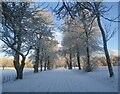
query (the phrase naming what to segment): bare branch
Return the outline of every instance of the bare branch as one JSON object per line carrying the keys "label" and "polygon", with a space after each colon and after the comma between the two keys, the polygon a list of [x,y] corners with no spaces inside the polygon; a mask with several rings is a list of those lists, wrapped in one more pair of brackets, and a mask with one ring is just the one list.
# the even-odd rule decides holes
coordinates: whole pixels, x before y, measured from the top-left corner
{"label": "bare branch", "polygon": [[113,22],[120,22],[120,21],[115,21],[120,15],[117,17],[113,19],[108,19],[110,18],[105,17],[102,15],[100,16],[107,20]]}
{"label": "bare branch", "polygon": [[32,49],[32,46],[30,46],[30,47],[25,55],[26,57],[28,55],[30,50]]}
{"label": "bare branch", "polygon": [[113,30],[112,34],[105,40],[108,41],[116,34],[114,33],[118,32],[115,30],[117,29]]}
{"label": "bare branch", "polygon": [[66,6],[65,2],[64,1],[64,0],[63,1],[63,4],[64,6],[68,12],[72,19],[74,19],[74,18],[69,9],[68,10],[69,6]]}

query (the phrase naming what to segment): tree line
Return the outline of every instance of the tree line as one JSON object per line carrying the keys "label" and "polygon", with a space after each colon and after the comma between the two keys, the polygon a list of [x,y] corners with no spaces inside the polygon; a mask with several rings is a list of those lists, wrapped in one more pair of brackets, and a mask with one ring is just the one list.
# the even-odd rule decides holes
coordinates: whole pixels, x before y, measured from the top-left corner
{"label": "tree line", "polygon": [[[79,69],[81,69],[81,63],[80,61],[81,57],[85,58],[85,70],[88,72],[92,71],[91,55],[95,53],[100,51],[104,52],[109,72],[111,78],[114,74],[110,57],[108,50],[107,45],[108,40],[112,37],[115,32],[116,31],[112,31],[111,35],[107,36],[107,32],[102,25],[101,21],[101,17],[107,20],[114,22],[120,22],[115,20],[118,18],[115,18],[114,20],[106,18],[104,14],[111,9],[105,7],[105,5],[101,2],[67,2],[63,1],[54,8],[53,11],[56,17],[60,20],[60,19],[64,20],[63,24],[61,25],[60,29],[63,33],[62,50],[58,50],[58,42],[55,40],[53,35],[55,28],[56,23],[53,21],[51,12],[46,11],[47,6],[45,7],[42,6],[43,4],[40,5],[33,2],[2,2],[1,5],[2,20],[1,25],[2,25],[0,33],[0,40],[4,41],[3,49],[6,53],[13,56],[14,58],[13,63],[16,70],[17,75],[16,79],[22,79],[23,77],[23,70],[25,66],[25,62],[27,57],[31,59],[34,63],[34,73],[38,73],[39,71],[39,65],[40,67],[40,71],[42,71],[44,66],[44,70],[48,69],[52,69],[54,66],[54,64],[61,55],[65,58],[67,66],[71,69],[72,69],[72,58],[75,57],[77,61]],[[103,43],[103,48],[99,45]],[[22,60],[19,60],[21,56]],[[102,41],[101,39],[102,36]]]}
{"label": "tree line", "polygon": [[[69,2],[63,0],[63,2],[62,3],[57,5],[57,7],[55,7],[54,11],[55,11],[58,18],[62,19],[67,17],[67,16],[71,18],[73,20],[77,21],[82,24],[84,31],[86,39],[84,43],[86,44],[86,48],[85,46],[86,52],[86,58],[87,62],[86,60],[87,65],[86,68],[88,72],[91,71],[90,56],[90,46],[89,41],[92,39],[88,38],[92,35],[90,35],[93,30],[95,21],[100,31],[102,37],[103,49],[104,55],[105,53],[106,60],[108,67],[109,75],[110,77],[114,76],[114,74],[111,62],[110,57],[108,50],[108,46],[107,43],[110,38],[114,35],[115,31],[111,31],[112,32],[109,36],[108,33],[108,32],[110,33],[111,32],[106,30],[103,26],[102,21],[101,23],[102,19],[102,18],[108,21],[113,22],[120,22],[120,21],[117,20],[119,16],[119,15],[116,17],[112,19],[107,18],[104,14],[108,12],[112,7],[109,7],[109,8],[102,2],[93,1],[93,2],[88,1],[86,2],[80,2],[76,1],[72,2],[73,1]],[[71,47],[69,48],[70,52],[69,50],[70,56],[69,54],[70,60],[71,58]],[[71,68],[71,60],[70,61],[70,70]],[[92,42],[92,44],[95,43],[97,42]],[[69,31],[68,29],[67,31]],[[93,38],[95,38],[94,36]]]}
{"label": "tree line", "polygon": [[[4,43],[3,48],[3,50],[14,57],[13,63],[16,70],[17,75],[16,79],[22,79],[23,77],[23,71],[25,64],[26,57],[31,58],[33,61],[34,59],[34,72],[36,73],[38,72],[39,64],[41,67],[41,72],[42,70],[42,66],[44,65],[46,70],[46,66],[49,70],[51,66],[52,66],[51,61],[54,57],[55,58],[56,48],[58,43],[57,41],[52,38],[54,38],[52,30],[54,29],[54,22],[52,19],[52,14],[46,11],[38,5],[38,6],[34,4],[36,3],[23,2],[2,2],[2,11],[1,9],[2,15],[2,28],[0,33],[1,35],[1,39]],[[21,56],[22,60],[20,62],[20,58]],[[45,62],[43,65],[43,60]]]}
{"label": "tree line", "polygon": [[[10,57],[1,57],[0,60],[0,66],[3,70],[7,68],[14,68],[14,66],[13,62],[14,58]],[[25,67],[29,68],[33,68],[33,65],[31,60],[30,59],[26,59],[26,62]],[[20,60],[21,62],[21,59]]]}

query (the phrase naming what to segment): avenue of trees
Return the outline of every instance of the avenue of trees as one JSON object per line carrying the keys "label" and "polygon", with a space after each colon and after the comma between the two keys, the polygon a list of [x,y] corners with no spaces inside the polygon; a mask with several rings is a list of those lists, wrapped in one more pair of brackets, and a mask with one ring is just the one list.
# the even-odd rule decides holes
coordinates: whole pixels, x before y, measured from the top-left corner
{"label": "avenue of trees", "polygon": [[110,19],[104,16],[104,14],[110,10],[112,8],[110,7],[111,8],[106,7],[106,5],[101,2],[88,2],[90,1],[86,2],[77,2],[79,1],[72,2],[68,2],[63,0],[62,4],[57,6],[54,10],[56,13],[57,17],[61,19],[67,17],[65,16],[69,16],[74,20],[76,20],[83,24],[84,30],[86,37],[86,44],[87,60],[87,70],[88,72],[91,71],[90,65],[90,61],[89,46],[89,34],[92,30],[93,26],[94,28],[94,23],[96,20],[97,25],[99,28],[102,38],[103,45],[103,49],[105,54],[106,60],[108,66],[109,74],[110,77],[114,76],[114,74],[111,62],[110,57],[108,50],[107,43],[108,41],[115,32],[116,31],[112,31],[111,35],[108,36],[106,31],[103,26],[101,20],[101,18],[103,18],[111,22],[120,22],[118,21],[117,20],[119,16],[119,14],[116,18]]}
{"label": "avenue of trees", "polygon": [[[14,57],[14,59],[13,63],[16,70],[17,75],[16,79],[22,79],[23,77],[23,71],[25,64],[26,56],[31,57],[32,54],[34,56],[34,72],[38,72],[38,67],[40,63],[42,67],[42,61],[47,59],[45,66],[47,66],[49,70],[50,68],[50,59],[55,56],[53,56],[50,54],[55,53],[55,50],[53,50],[57,45],[57,41],[53,40],[52,32],[54,25],[54,23],[51,17],[53,16],[48,12],[38,6],[34,6],[34,4],[26,2],[2,2],[2,23],[2,28],[0,33],[1,35],[1,39],[4,43],[3,48],[3,50]],[[23,59],[21,60],[20,61],[20,56]],[[30,55],[28,56],[29,53],[33,53]],[[41,69],[42,72],[42,68]]]}
{"label": "avenue of trees", "polygon": [[[112,22],[120,22],[116,20],[117,18],[113,19],[109,19],[104,16],[105,13],[111,9],[112,8],[106,8],[103,2],[67,2],[63,1],[59,6],[59,4],[54,8],[53,12],[58,19],[62,19],[64,21],[61,25],[59,30],[63,32],[63,39],[61,44],[63,49],[59,49],[58,45],[59,43],[55,39],[53,35],[55,28],[56,24],[52,17],[53,16],[52,12],[45,11],[48,6],[41,6],[44,4],[37,5],[36,3],[28,2],[3,2],[1,3],[1,7],[2,7],[0,11],[2,15],[0,16],[2,17],[0,36],[0,40],[5,43],[2,47],[3,51],[10,55],[14,56],[13,63],[14,67],[16,71],[17,75],[16,79],[23,79],[23,70],[25,66],[28,57],[30,59],[33,64],[34,72],[34,73],[38,73],[39,72],[39,68],[40,66],[40,71],[53,69],[54,68],[59,67],[63,60],[68,68],[68,69],[72,69],[73,65],[73,61],[76,62],[79,69],[80,70],[83,68],[87,72],[89,72],[97,66],[98,61],[101,63],[103,59],[104,64],[107,64],[109,72],[110,77],[114,76],[114,72],[113,72],[111,59],[108,51],[107,44],[108,40],[114,35],[115,31],[112,31],[110,35],[108,36],[106,31],[103,26],[101,22],[101,17]],[[95,54],[97,53],[101,53],[101,52],[105,54],[105,58],[101,57],[96,57]],[[103,44],[103,47],[100,46]]]}
{"label": "avenue of trees", "polygon": [[[72,69],[72,61],[71,61],[73,56],[77,56],[76,57],[78,64],[79,69],[81,69],[80,58],[80,56],[86,56],[86,60],[87,60],[86,64],[83,65],[86,65],[86,69],[84,70],[89,71],[93,70],[91,68],[93,67],[91,67],[92,65],[90,63],[90,54],[93,53],[100,51],[102,51],[102,48],[99,46],[100,42],[100,35],[101,37],[98,27],[96,25],[96,21],[94,24],[94,28],[88,31],[86,30],[90,27],[86,28],[84,27],[84,23],[83,25],[81,21],[80,23],[74,20],[67,18],[67,22],[66,20],[65,23],[63,25],[62,30],[64,31],[63,44],[63,48],[67,51],[63,51],[67,53],[64,54],[69,54],[70,61],[69,62],[69,69]],[[88,21],[86,21],[88,25],[90,21],[87,22]]]}

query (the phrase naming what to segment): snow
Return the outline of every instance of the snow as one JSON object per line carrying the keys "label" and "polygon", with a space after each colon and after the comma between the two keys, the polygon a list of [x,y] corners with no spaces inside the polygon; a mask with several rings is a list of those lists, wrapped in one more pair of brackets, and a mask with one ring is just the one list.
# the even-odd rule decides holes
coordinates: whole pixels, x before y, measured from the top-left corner
{"label": "snow", "polygon": [[[2,76],[1,81],[2,79],[2,83],[5,83],[12,80],[15,80],[16,74],[16,70],[13,68],[5,68],[4,70],[0,69],[0,72],[3,72],[1,74]],[[28,75],[29,74],[33,73],[33,68],[24,68],[24,69],[23,73],[24,71],[24,76]]]}
{"label": "snow", "polygon": [[73,69],[74,70],[59,69],[47,71],[41,72],[34,74],[32,74],[25,76],[23,80],[18,80],[9,82],[2,85],[3,89],[2,87],[3,92],[117,92],[118,90],[118,68],[116,67],[114,67],[115,76],[111,78],[109,76],[107,67],[100,67],[100,68],[95,70],[92,72],[85,72],[81,70]]}

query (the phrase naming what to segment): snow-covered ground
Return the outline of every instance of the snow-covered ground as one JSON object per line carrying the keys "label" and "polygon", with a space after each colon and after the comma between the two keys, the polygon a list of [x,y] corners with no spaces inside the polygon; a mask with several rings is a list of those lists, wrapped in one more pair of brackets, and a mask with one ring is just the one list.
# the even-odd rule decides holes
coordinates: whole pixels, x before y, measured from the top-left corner
{"label": "snow-covered ground", "polygon": [[[2,80],[2,83],[5,83],[12,80],[15,80],[16,74],[16,70],[13,68],[5,68],[4,70],[0,69],[0,70],[2,77],[0,81]],[[29,74],[33,73],[33,68],[24,68],[24,72],[23,70],[24,74],[24,76]]]}
{"label": "snow-covered ground", "polygon": [[114,67],[115,76],[111,78],[109,76],[107,67],[102,67],[98,69],[93,71],[94,72],[88,72],[88,73],[81,70],[76,70],[78,69],[71,70],[59,69],[47,71],[41,72],[34,74],[32,74],[25,76],[23,80],[12,81],[7,83],[4,83],[2,86],[2,91],[5,92],[117,92],[118,90],[118,68],[116,67]]}

